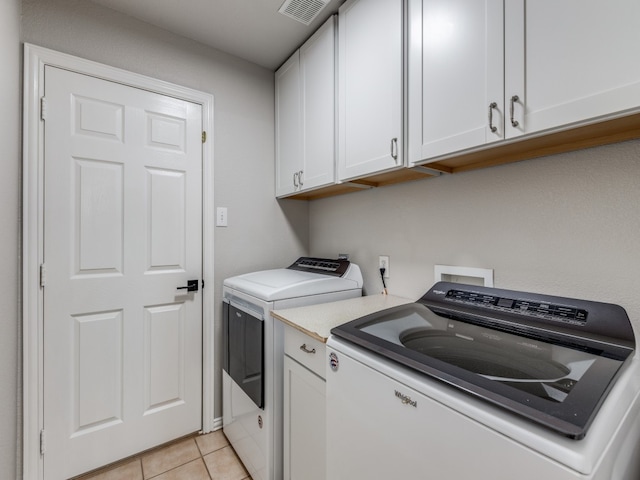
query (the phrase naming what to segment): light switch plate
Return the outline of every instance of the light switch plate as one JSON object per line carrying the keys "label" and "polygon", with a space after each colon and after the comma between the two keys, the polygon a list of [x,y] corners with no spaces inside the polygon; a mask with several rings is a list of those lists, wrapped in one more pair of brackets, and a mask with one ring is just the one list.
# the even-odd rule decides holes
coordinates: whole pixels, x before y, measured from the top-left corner
{"label": "light switch plate", "polygon": [[217,207],[216,212],[216,226],[221,227],[227,227],[228,225],[228,219],[227,208],[225,207]]}

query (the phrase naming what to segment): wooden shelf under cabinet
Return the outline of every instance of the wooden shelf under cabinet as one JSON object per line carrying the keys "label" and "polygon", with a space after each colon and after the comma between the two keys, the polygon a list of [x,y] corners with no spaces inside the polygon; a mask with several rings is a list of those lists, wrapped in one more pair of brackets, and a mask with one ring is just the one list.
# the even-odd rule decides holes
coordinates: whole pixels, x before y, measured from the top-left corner
{"label": "wooden shelf under cabinet", "polygon": [[346,183],[337,184],[291,196],[286,198],[301,200],[312,200],[405,182],[438,176],[438,172],[445,174],[452,174],[477,169],[490,167],[530,159],[640,138],[640,113],[637,113],[608,120],[532,137],[515,139],[498,145],[451,156],[426,164],[422,167],[408,168],[369,176]]}
{"label": "wooden shelf under cabinet", "polygon": [[640,113],[601,122],[519,140],[486,149],[451,157],[434,163],[443,167],[450,168],[452,173],[456,173],[480,168],[484,168],[518,161],[546,156],[634,139],[640,138]]}

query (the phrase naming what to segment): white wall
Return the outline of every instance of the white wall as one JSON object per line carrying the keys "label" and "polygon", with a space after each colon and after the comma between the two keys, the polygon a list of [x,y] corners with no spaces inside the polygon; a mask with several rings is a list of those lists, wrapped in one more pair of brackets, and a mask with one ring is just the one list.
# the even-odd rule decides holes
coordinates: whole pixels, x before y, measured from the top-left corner
{"label": "white wall", "polygon": [[[221,291],[223,278],[256,269],[281,267],[296,256],[306,254],[308,243],[307,203],[291,202],[280,207],[274,196],[274,95],[273,72],[183,38],[84,0],[23,0],[23,41],[157,78],[213,94],[215,98],[214,164],[215,186],[215,205],[228,207],[229,227],[215,229],[215,280],[207,284],[216,290],[216,302],[221,305]],[[221,416],[221,400],[219,394],[216,403],[216,416]],[[218,340],[216,357],[220,366],[221,346]],[[222,332],[218,314],[216,333]],[[220,392],[220,374],[214,379]],[[10,182],[18,182],[14,175]]]}
{"label": "white wall", "polygon": [[19,350],[19,257],[20,167],[20,134],[21,130],[20,99],[21,92],[20,83],[20,0],[2,0],[0,4],[0,57],[2,64],[0,71],[0,102],[2,113],[0,117],[0,144],[2,148],[0,156],[1,171],[0,180],[0,271],[0,373],[0,478],[8,479],[16,478],[16,469],[19,454],[17,446],[19,410],[18,362]]}
{"label": "white wall", "polygon": [[310,254],[321,256],[336,251],[349,252],[363,270],[367,294],[376,294],[382,289],[377,269],[378,255],[390,255],[390,279],[386,282],[391,293],[417,300],[432,285],[434,264],[495,268],[495,283],[497,287],[589,299],[621,304],[634,322],[636,335],[640,336],[640,140],[443,177],[423,180],[315,201],[310,204]]}

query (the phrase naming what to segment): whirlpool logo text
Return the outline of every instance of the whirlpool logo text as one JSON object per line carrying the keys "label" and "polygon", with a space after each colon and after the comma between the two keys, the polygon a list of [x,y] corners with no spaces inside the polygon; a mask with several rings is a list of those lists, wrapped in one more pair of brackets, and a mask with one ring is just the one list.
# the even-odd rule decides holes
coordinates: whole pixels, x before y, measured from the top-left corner
{"label": "whirlpool logo text", "polygon": [[395,396],[400,399],[401,399],[403,404],[413,406],[411,407],[417,408],[417,401],[413,400],[408,396],[396,390],[395,391]]}

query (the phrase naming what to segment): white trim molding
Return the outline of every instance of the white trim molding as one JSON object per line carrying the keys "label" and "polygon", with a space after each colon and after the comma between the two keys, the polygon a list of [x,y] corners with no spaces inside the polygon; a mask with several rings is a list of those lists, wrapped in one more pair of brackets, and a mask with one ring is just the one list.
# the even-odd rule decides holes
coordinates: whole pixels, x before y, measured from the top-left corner
{"label": "white trim molding", "polygon": [[206,288],[202,289],[203,299],[203,389],[202,432],[206,433],[219,428],[220,420],[214,418],[214,277],[214,232],[213,159],[214,97],[210,94],[29,44],[24,45],[23,196],[23,302],[22,306],[23,324],[23,479],[43,479],[44,474],[42,456],[40,452],[40,433],[43,428],[43,313],[42,290],[40,284],[40,269],[43,259],[43,127],[40,111],[40,99],[44,94],[44,67],[48,65],[173,97],[201,105],[203,114],[203,131],[207,133],[207,140],[203,145],[202,156],[203,168],[203,272]]}

